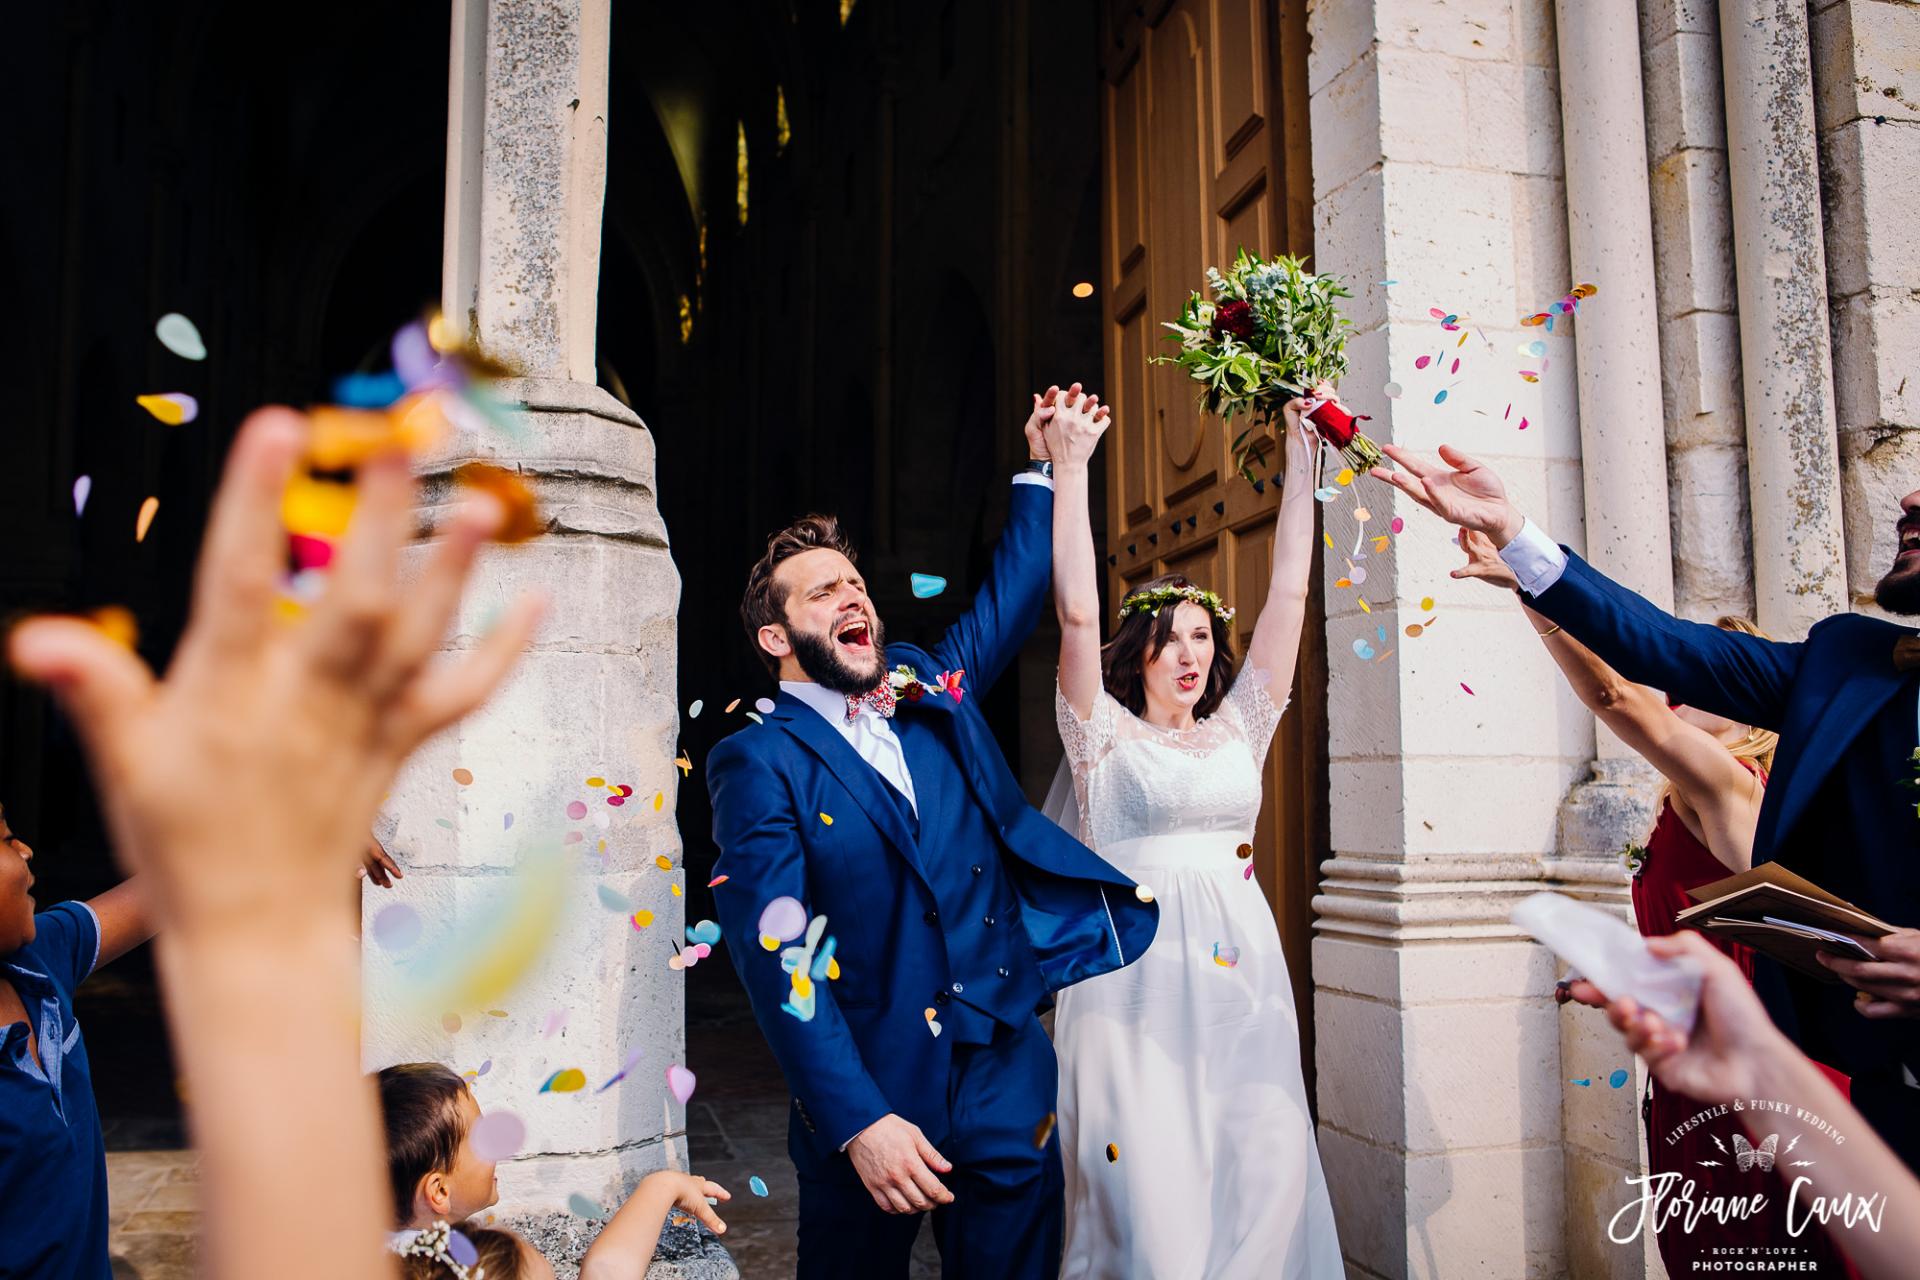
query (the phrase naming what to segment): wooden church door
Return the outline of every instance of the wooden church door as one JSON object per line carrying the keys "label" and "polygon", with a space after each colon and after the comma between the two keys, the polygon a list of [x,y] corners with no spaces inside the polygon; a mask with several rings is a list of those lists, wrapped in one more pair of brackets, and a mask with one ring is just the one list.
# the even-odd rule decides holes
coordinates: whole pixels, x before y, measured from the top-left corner
{"label": "wooden church door", "polygon": [[[1104,17],[1102,282],[1107,390],[1116,424],[1106,443],[1108,585],[1115,605],[1131,585],[1170,571],[1217,590],[1235,607],[1236,651],[1242,656],[1266,593],[1280,467],[1274,450],[1255,485],[1236,475],[1230,463],[1230,434],[1196,407],[1197,386],[1175,367],[1148,363],[1163,350],[1161,322],[1176,317],[1190,290],[1204,290],[1205,268],[1225,265],[1241,245],[1254,254],[1310,253],[1312,195],[1308,144],[1305,0],[1109,0]],[[1254,846],[1254,873],[1273,907],[1295,989],[1310,1093],[1312,1078],[1311,899],[1327,849],[1324,609],[1316,570],[1293,700],[1266,761],[1264,801]]]}

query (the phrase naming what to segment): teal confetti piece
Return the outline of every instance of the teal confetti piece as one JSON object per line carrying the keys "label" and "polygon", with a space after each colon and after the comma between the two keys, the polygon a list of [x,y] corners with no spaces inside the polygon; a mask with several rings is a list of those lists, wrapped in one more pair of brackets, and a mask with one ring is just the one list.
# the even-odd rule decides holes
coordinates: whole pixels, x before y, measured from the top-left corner
{"label": "teal confetti piece", "polygon": [[748,1186],[751,1192],[758,1197],[765,1197],[769,1194],[767,1186],[760,1176],[755,1175],[750,1177]]}
{"label": "teal confetti piece", "polygon": [[1622,1088],[1629,1078],[1628,1070],[1622,1068],[1614,1070],[1609,1077],[1608,1082],[1611,1087],[1617,1089]]}

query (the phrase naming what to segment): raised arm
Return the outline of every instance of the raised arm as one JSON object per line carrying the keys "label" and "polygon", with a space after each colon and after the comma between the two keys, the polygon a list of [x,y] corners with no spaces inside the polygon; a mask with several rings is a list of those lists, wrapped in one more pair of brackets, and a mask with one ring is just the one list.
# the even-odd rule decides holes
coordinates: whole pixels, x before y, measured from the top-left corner
{"label": "raised arm", "polygon": [[1047,447],[1054,463],[1054,511],[1053,516],[1054,598],[1061,635],[1059,670],[1059,687],[1076,716],[1083,721],[1089,719],[1102,686],[1098,565],[1091,529],[1089,499],[1091,456],[1108,424],[1108,407],[1098,404],[1096,396],[1073,397],[1071,391],[1052,412],[1046,427]]}
{"label": "raised arm", "polygon": [[[1309,578],[1313,565],[1315,506],[1312,467],[1313,446],[1301,421],[1301,398],[1284,405],[1286,467],[1271,553],[1271,572],[1265,600],[1250,640],[1239,679],[1264,678],[1269,696],[1276,704],[1286,697],[1292,685],[1306,614]],[[1319,388],[1315,393],[1331,396],[1331,388]]]}
{"label": "raised arm", "polygon": [[[1679,718],[1657,692],[1628,680],[1558,625],[1536,613],[1522,601],[1523,611],[1581,703],[1673,784],[1676,795],[1700,820],[1702,837],[1716,858],[1735,872],[1750,868],[1755,825],[1763,794],[1761,781],[1711,735]],[[1517,580],[1485,534],[1463,528],[1460,536],[1468,564],[1452,572],[1453,578],[1474,578],[1517,591]]]}
{"label": "raised arm", "polygon": [[1373,472],[1449,523],[1486,534],[1516,574],[1537,612],[1564,626],[1626,677],[1667,691],[1674,699],[1754,726],[1778,729],[1784,717],[1787,693],[1798,667],[1800,646],[1677,619],[1604,575],[1542,534],[1508,501],[1503,483],[1491,468],[1443,444],[1437,464],[1391,445],[1384,448],[1400,469],[1375,468]]}
{"label": "raised arm", "polygon": [[140,876],[133,876],[86,902],[99,922],[100,944],[96,969],[107,964],[154,936],[156,927],[145,899]]}
{"label": "raised arm", "polygon": [[[930,651],[947,669],[966,672],[965,689],[982,696],[1012,660],[1037,624],[1050,570],[1050,482],[1032,472],[1015,478],[1008,521],[995,548],[991,569],[969,608]],[[1034,412],[1024,427],[1032,459],[1047,459],[1041,427],[1044,420],[1042,398],[1036,397]]]}

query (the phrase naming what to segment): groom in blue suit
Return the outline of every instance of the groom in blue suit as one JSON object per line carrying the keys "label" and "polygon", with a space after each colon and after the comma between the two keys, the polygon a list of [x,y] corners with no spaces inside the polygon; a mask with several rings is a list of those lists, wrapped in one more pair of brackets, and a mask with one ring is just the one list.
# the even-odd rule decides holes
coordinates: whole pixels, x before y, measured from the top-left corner
{"label": "groom in blue suit", "polygon": [[[1439,467],[1388,447],[1401,472],[1375,471],[1444,519],[1490,536],[1537,612],[1553,621],[1630,679],[1665,690],[1670,699],[1781,735],[1754,835],[1753,863],[1775,861],[1896,926],[1920,922],[1920,824],[1913,787],[1920,732],[1920,639],[1912,627],[1854,614],[1834,615],[1815,624],[1803,642],[1780,642],[1674,618],[1602,574],[1538,529],[1507,502],[1501,482],[1488,468],[1444,446]],[[1809,1055],[1852,1076],[1852,1101],[1913,1169],[1920,1166],[1920,930],[1904,928],[1870,944],[1882,959],[1871,963],[1822,954],[1821,962],[1849,985],[1822,984],[1758,955],[1754,984],[1777,1024]],[[1920,490],[1902,500],[1895,562],[1876,588],[1876,602],[1892,614],[1920,616]]]}
{"label": "groom in blue suit", "polygon": [[[1037,1013],[1056,989],[1125,965],[1147,950],[1158,920],[1151,897],[1028,805],[977,705],[1034,628],[1050,580],[1052,491],[1044,463],[1016,479],[1007,526],[974,603],[932,649],[885,645],[882,625],[836,520],[812,515],[775,534],[750,574],[741,612],[747,633],[782,690],[765,723],[741,729],[716,747],[707,766],[723,882],[714,890],[727,945],[794,1098],[788,1143],[799,1177],[799,1277],[905,1276],[921,1213],[931,1209],[946,1277],[1054,1277],[1061,1247],[1062,1172],[1053,1124],[1058,1068]],[[781,897],[826,920],[812,959],[788,972],[781,938],[761,935],[762,911]]]}

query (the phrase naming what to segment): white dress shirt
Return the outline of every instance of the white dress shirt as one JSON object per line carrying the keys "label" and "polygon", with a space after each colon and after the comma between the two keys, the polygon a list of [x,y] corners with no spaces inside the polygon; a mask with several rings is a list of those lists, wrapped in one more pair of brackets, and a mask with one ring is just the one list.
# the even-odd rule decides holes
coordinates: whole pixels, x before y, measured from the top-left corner
{"label": "white dress shirt", "polygon": [[904,750],[888,719],[882,716],[869,705],[863,704],[851,724],[846,717],[847,697],[812,681],[781,680],[779,686],[817,712],[845,738],[858,754],[907,800],[917,818],[917,805],[911,775],[904,756]]}

